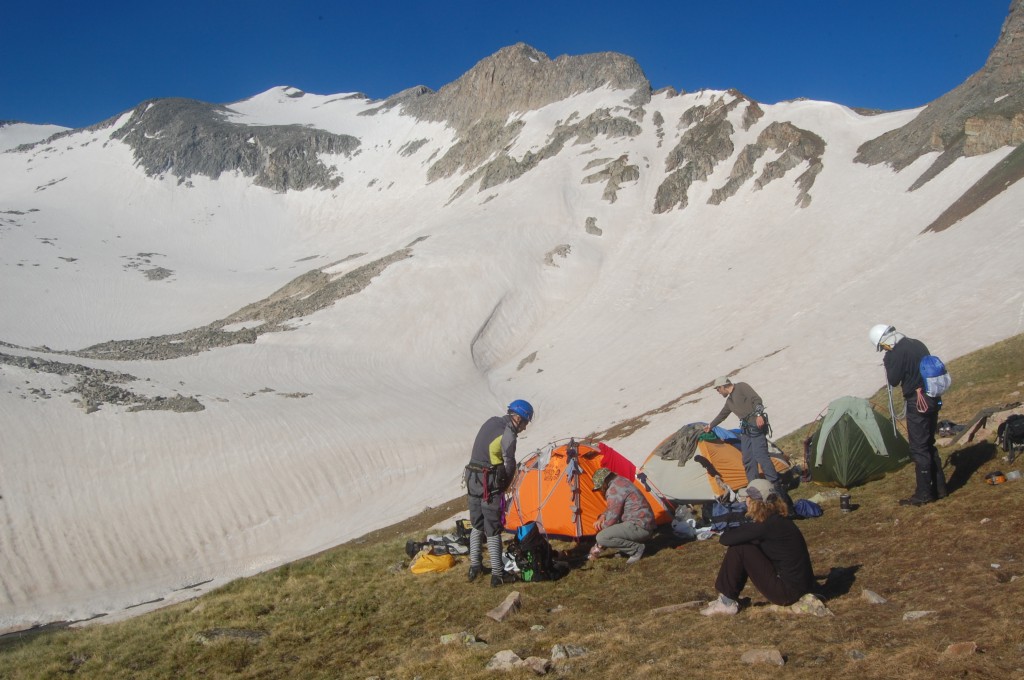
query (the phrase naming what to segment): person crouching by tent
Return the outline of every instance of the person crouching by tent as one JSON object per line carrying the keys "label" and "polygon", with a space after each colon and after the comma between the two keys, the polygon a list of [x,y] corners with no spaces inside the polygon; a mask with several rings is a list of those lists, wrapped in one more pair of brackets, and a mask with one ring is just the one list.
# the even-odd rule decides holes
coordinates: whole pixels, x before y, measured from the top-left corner
{"label": "person crouching by tent", "polygon": [[737,494],[747,502],[747,514],[753,521],[726,530],[720,537],[720,543],[728,547],[717,577],[715,587],[720,596],[700,611],[701,615],[735,615],[739,609],[738,599],[749,578],[764,597],[775,605],[791,605],[813,590],[815,584],[812,565],[804,537],[794,522],[788,518],[786,505],[769,481],[756,478]]}
{"label": "person crouching by tent", "polygon": [[468,581],[473,582],[482,572],[482,544],[485,536],[490,559],[492,588],[514,581],[514,576],[504,574],[501,535],[503,529],[502,516],[502,497],[512,480],[516,469],[516,448],[518,434],[524,431],[534,416],[534,408],[526,400],[514,400],[508,407],[506,415],[490,417],[481,427],[474,442],[470,463],[465,467],[464,478],[467,490],[469,515],[472,526],[470,534]]}
{"label": "person crouching by tent", "polygon": [[607,509],[594,523],[594,527],[600,531],[595,538],[597,542],[590,554],[592,560],[605,547],[619,550],[628,555],[627,564],[634,564],[640,560],[645,550],[645,542],[651,538],[656,526],[653,510],[638,488],[627,478],[617,475],[607,468],[601,467],[592,476],[594,490],[602,492],[607,503]]}

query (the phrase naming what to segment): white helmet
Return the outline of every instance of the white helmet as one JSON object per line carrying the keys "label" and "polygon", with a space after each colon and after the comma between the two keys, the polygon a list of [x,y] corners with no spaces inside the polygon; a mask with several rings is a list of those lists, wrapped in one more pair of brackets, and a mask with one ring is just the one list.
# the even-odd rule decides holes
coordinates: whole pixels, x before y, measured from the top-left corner
{"label": "white helmet", "polygon": [[881,342],[886,335],[895,330],[893,326],[886,324],[876,324],[869,330],[869,339],[878,351],[882,351]]}

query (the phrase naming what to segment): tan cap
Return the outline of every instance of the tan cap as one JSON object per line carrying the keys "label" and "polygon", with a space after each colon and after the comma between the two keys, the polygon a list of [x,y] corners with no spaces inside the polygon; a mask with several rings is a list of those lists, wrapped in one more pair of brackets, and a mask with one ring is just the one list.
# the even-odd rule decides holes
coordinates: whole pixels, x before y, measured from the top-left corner
{"label": "tan cap", "polygon": [[713,384],[713,387],[716,388],[722,387],[731,384],[731,382],[729,378],[725,376],[721,376],[716,378]]}
{"label": "tan cap", "polygon": [[764,479],[759,478],[749,482],[746,487],[738,491],[737,496],[742,499],[749,498],[758,501],[765,502],[772,496],[777,496],[777,491],[772,483]]}

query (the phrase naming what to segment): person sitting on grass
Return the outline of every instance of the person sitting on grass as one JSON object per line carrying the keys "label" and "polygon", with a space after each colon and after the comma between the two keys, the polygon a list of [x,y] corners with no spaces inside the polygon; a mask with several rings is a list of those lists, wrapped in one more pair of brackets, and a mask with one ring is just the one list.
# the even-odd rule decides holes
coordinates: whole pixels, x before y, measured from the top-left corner
{"label": "person sitting on grass", "polygon": [[735,615],[739,610],[738,599],[749,578],[760,593],[773,604],[784,606],[791,605],[813,590],[815,584],[812,565],[804,537],[794,522],[787,517],[787,508],[773,484],[763,479],[754,479],[746,488],[739,491],[738,496],[747,502],[747,515],[752,521],[726,530],[720,537],[720,543],[728,547],[717,577],[715,588],[720,595],[699,612],[703,615]]}

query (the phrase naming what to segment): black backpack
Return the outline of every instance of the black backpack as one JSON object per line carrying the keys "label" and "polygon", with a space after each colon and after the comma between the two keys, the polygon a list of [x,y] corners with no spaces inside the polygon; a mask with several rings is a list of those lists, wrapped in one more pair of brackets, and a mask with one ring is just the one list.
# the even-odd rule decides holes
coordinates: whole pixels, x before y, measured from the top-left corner
{"label": "black backpack", "polygon": [[1016,414],[1011,414],[1004,422],[1000,424],[997,430],[997,440],[1002,450],[1008,454],[1007,458],[1008,462],[1013,462],[1018,452],[1024,449],[1024,415]]}
{"label": "black backpack", "polygon": [[506,556],[514,561],[519,570],[519,578],[523,581],[531,581],[554,580],[560,577],[563,573],[554,560],[554,552],[550,544],[541,532],[536,522],[529,522],[518,529],[506,548]]}

